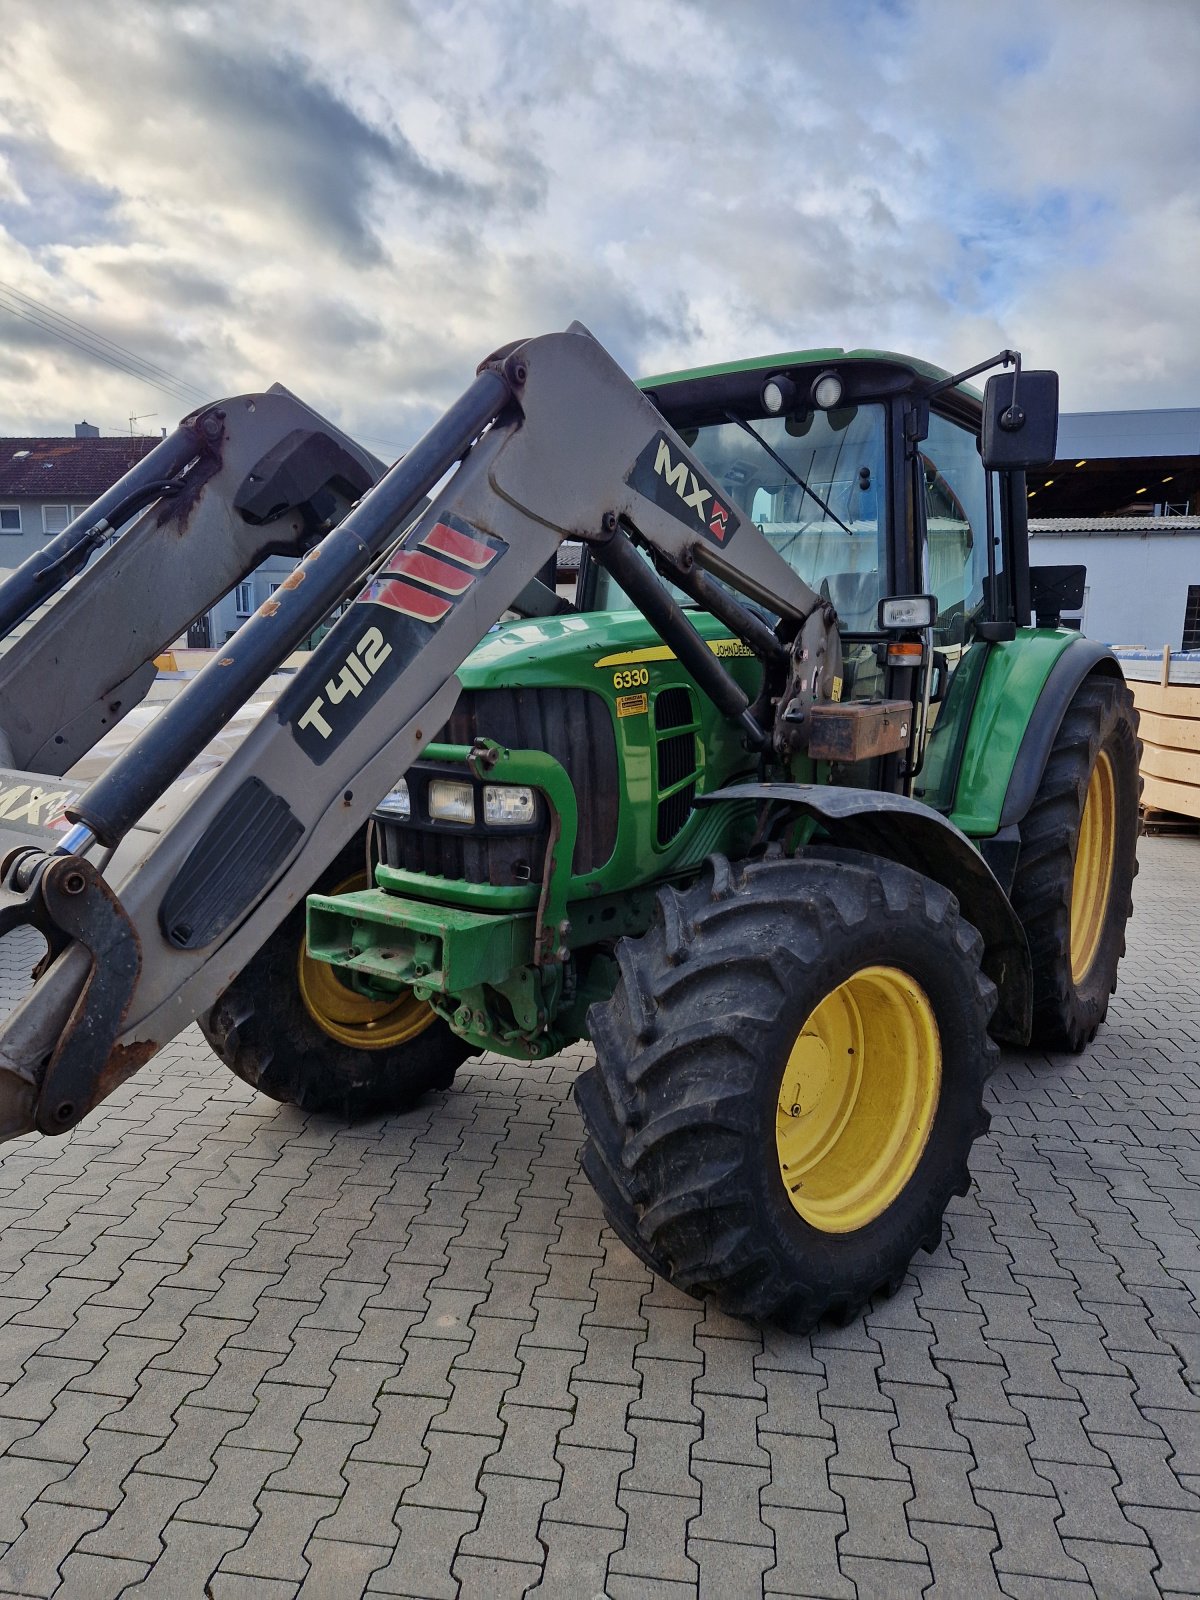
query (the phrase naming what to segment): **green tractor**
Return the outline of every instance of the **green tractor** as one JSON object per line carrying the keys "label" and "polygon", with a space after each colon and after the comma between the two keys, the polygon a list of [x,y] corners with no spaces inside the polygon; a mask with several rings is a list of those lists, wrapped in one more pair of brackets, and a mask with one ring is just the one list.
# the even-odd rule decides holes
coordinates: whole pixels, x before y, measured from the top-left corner
{"label": "green tractor", "polygon": [[[659,376],[640,385],[722,495],[835,611],[843,655],[827,702],[788,701],[777,664],[778,618],[763,604],[740,611],[711,577],[608,562],[602,546],[583,544],[575,597],[494,627],[457,671],[462,692],[448,721],[374,813],[367,835],[341,854],[201,1021],[211,1045],[240,1077],[276,1099],[353,1116],[405,1110],[480,1050],[534,1062],[587,1038],[597,1054],[575,1088],[587,1135],[582,1162],[615,1232],[658,1273],[734,1313],[803,1329],[896,1287],[916,1249],[936,1247],[949,1197],[967,1191],[971,1144],[989,1125],[982,1094],[1000,1042],[1079,1052],[1103,1022],[1124,946],[1138,831],[1139,749],[1133,704],[1113,655],[1059,622],[1078,572],[1029,568],[1023,468],[1052,457],[1057,400],[1051,373],[993,377],[987,397],[923,362],[883,352],[824,349]],[[713,698],[701,660],[683,661],[654,608],[679,606],[760,726],[812,718],[804,752],[785,762],[749,737],[736,703]],[[662,494],[712,500],[658,447]]]}

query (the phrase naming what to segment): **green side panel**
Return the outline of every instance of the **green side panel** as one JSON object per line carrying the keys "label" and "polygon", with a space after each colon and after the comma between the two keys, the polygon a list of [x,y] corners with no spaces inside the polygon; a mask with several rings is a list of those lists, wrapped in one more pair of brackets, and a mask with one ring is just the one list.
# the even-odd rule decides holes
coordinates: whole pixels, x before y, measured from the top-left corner
{"label": "green side panel", "polygon": [[949,819],[969,836],[986,837],[997,832],[1004,800],[1020,746],[1030,718],[1053,667],[1068,648],[1083,641],[1074,630],[1019,629],[1014,642],[993,646],[989,651],[975,703]]}

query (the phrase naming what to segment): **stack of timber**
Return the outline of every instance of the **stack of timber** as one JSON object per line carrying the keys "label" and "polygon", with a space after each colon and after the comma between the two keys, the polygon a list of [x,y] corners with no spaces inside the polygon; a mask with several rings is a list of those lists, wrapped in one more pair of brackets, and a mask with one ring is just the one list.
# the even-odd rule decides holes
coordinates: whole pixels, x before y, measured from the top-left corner
{"label": "stack of timber", "polygon": [[1167,647],[1160,654],[1120,649],[1117,653],[1140,715],[1140,736],[1144,745],[1141,768],[1144,784],[1142,803],[1149,823],[1157,820],[1156,813],[1170,813],[1200,822],[1200,659],[1195,652],[1175,657]]}

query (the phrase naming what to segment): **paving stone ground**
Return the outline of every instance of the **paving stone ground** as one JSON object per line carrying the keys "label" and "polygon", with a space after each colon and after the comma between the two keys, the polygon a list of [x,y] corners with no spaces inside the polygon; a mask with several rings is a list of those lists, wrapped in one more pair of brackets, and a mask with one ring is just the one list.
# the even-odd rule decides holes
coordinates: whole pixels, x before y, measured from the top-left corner
{"label": "paving stone ground", "polygon": [[[953,1207],[942,1247],[918,1260],[900,1292],[846,1327],[795,1339],[725,1319],[655,1281],[609,1232],[576,1162],[581,1128],[569,1094],[584,1048],[532,1069],[484,1058],[417,1113],[348,1128],[277,1106],[234,1081],[191,1029],[65,1140],[19,1140],[0,1153],[0,1594],[67,1597],[455,1597],[642,1600],[757,1596],[1133,1597],[1200,1592],[1200,921],[1200,840],[1146,839],[1128,953],[1108,1024],[1080,1058],[1007,1054],[991,1085],[992,1132],[976,1146],[973,1190]],[[23,985],[28,955],[4,945],[6,1003]]]}

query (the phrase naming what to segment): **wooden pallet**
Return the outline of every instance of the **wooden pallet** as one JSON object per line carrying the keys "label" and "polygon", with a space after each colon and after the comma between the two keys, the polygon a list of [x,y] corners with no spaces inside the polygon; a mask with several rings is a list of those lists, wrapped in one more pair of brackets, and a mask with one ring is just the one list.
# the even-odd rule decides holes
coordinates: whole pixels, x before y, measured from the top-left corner
{"label": "wooden pallet", "polygon": [[1192,836],[1200,835],[1200,820],[1168,810],[1164,810],[1142,803],[1142,829],[1145,834]]}
{"label": "wooden pallet", "polygon": [[1183,824],[1200,822],[1200,684],[1171,682],[1171,653],[1165,648],[1159,682],[1128,680],[1140,717],[1140,736],[1143,742],[1141,770],[1144,784],[1142,803],[1147,826],[1163,832],[1173,824],[1160,818],[1173,818]]}

